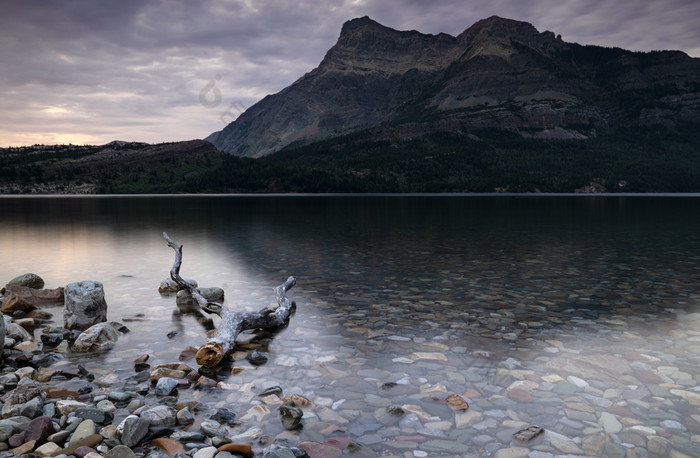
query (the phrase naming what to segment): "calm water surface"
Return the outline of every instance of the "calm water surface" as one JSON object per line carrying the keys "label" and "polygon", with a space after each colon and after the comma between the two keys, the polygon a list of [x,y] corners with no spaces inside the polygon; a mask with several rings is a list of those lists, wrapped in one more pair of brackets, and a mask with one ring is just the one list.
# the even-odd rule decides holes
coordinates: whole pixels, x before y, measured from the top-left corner
{"label": "calm water surface", "polygon": [[[110,320],[124,321],[131,330],[110,353],[78,359],[110,390],[134,373],[133,358],[148,352],[151,364],[174,362],[186,346],[199,346],[207,340],[206,331],[192,315],[178,313],[173,296],[161,296],[156,288],[167,277],[175,255],[162,238],[163,230],[184,247],[182,276],[225,289],[225,305],[234,310],[257,310],[274,301],[273,288],[292,274],[298,282],[289,294],[299,307],[288,328],[275,335],[244,336],[234,365],[245,370],[232,376],[230,365],[216,376],[224,389],[180,391],[180,398],[196,398],[207,407],[228,406],[244,419],[241,432],[254,424],[279,441],[351,439],[367,455],[446,456],[487,456],[512,446],[512,433],[533,423],[547,429],[546,440],[523,446],[550,456],[569,454],[603,455],[632,449],[639,456],[652,456],[659,443],[690,456],[700,456],[700,292],[700,196],[176,196],[168,197],[102,197],[0,198],[0,283],[29,271],[41,275],[49,288],[87,279],[104,283]],[[309,397],[316,405],[305,413],[303,431],[283,434],[272,405],[269,418],[254,417],[259,392],[272,385]],[[256,368],[241,359],[250,348],[268,352],[269,363]],[[444,401],[453,392],[466,398],[469,412],[453,412]],[[386,406],[402,406],[404,416],[386,417]],[[55,309],[55,324],[62,325],[61,310]],[[76,363],[70,356],[59,365]]]}

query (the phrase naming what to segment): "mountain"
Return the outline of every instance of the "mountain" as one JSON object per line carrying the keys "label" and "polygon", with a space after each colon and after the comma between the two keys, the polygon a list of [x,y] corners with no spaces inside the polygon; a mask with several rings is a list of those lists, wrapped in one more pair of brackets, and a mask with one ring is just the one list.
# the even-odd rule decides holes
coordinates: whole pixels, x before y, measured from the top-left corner
{"label": "mountain", "polygon": [[410,138],[441,132],[468,134],[475,130],[487,128],[505,129],[531,138],[587,139],[602,136],[628,128],[660,125],[672,128],[678,124],[700,123],[700,59],[690,57],[679,51],[632,52],[621,49],[567,43],[551,32],[540,32],[530,24],[494,16],[477,22],[458,36],[422,34],[416,31],[396,31],[366,17],[350,20],[343,25],[338,41],[327,53],[319,66],[280,92],[266,97],[243,113],[230,125],[206,138],[222,151],[244,157],[261,157],[280,150],[362,131],[372,140]]}

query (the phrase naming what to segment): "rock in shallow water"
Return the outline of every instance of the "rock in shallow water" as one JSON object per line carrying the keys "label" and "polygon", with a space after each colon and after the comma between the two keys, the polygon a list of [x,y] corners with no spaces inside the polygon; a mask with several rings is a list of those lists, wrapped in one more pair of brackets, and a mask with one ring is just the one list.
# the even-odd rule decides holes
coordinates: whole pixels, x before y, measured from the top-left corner
{"label": "rock in shallow water", "polygon": [[92,326],[80,334],[80,336],[76,340],[72,348],[76,352],[91,352],[104,351],[113,348],[119,337],[119,335],[115,328],[109,323],[100,323]]}
{"label": "rock in shallow water", "polygon": [[280,408],[280,413],[282,426],[287,430],[295,430],[300,428],[301,424],[301,420],[303,416],[303,412],[301,408],[288,405],[282,405]]}
{"label": "rock in shallow water", "polygon": [[107,313],[107,305],[103,285],[101,282],[93,281],[82,281],[67,285],[64,290],[64,328],[71,329],[85,330],[94,325],[106,321]]}
{"label": "rock in shallow water", "polygon": [[27,273],[22,275],[21,275],[14,278],[7,283],[7,285],[16,285],[36,289],[40,289],[44,288],[45,284],[44,280],[38,275],[33,273]]}
{"label": "rock in shallow water", "polygon": [[168,377],[161,377],[158,381],[156,385],[155,391],[156,395],[161,396],[169,396],[173,394],[177,389],[179,383],[176,379]]}

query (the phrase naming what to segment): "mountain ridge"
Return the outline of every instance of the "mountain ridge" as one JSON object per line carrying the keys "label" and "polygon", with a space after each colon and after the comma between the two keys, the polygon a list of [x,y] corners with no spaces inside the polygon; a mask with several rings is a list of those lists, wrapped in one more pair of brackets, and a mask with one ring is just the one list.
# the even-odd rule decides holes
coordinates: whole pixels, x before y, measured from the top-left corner
{"label": "mountain ridge", "polygon": [[524,131],[523,135],[546,138],[589,138],[629,124],[672,124],[678,120],[698,122],[700,116],[700,61],[679,51],[665,51],[645,53],[568,43],[550,31],[540,32],[529,23],[493,16],[477,22],[457,36],[445,34],[431,35],[415,31],[396,31],[365,16],[345,22],[335,45],[330,48],[318,66],[278,93],[266,97],[243,113],[237,120],[207,138],[222,151],[241,156],[260,157],[296,145],[309,143],[363,130],[389,126],[414,132],[461,131],[483,128],[496,128]]}

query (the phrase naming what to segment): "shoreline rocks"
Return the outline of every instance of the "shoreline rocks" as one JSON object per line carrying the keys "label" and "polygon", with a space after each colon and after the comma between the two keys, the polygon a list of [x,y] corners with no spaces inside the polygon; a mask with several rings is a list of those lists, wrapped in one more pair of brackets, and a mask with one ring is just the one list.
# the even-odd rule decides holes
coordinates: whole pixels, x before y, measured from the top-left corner
{"label": "shoreline rocks", "polygon": [[[284,332],[283,347],[267,335],[250,335],[237,348],[232,361],[213,371],[188,366],[191,355],[179,362],[161,321],[151,327],[166,344],[150,355],[139,345],[110,350],[93,359],[78,359],[70,349],[80,333],[34,321],[34,340],[19,318],[8,317],[7,364],[0,372],[7,417],[0,420],[0,458],[20,453],[44,456],[69,453],[75,456],[163,456],[177,453],[195,457],[263,456],[269,458],[311,456],[395,457],[474,456],[549,458],[560,456],[696,456],[700,446],[699,375],[694,363],[700,356],[699,314],[686,314],[676,323],[673,315],[648,315],[643,328],[621,317],[595,314],[596,309],[569,305],[566,295],[545,305],[522,306],[523,301],[536,302],[539,297],[512,294],[492,308],[477,304],[464,311],[451,306],[436,312],[438,304],[415,290],[399,293],[395,303],[368,299],[356,308],[356,296],[334,305],[336,313],[323,321],[297,317]],[[40,417],[49,417],[53,431],[44,444],[41,439],[13,438]],[[570,336],[584,332],[586,345]],[[413,315],[422,303],[424,308],[417,323]],[[108,326],[127,332],[117,322]]]}

